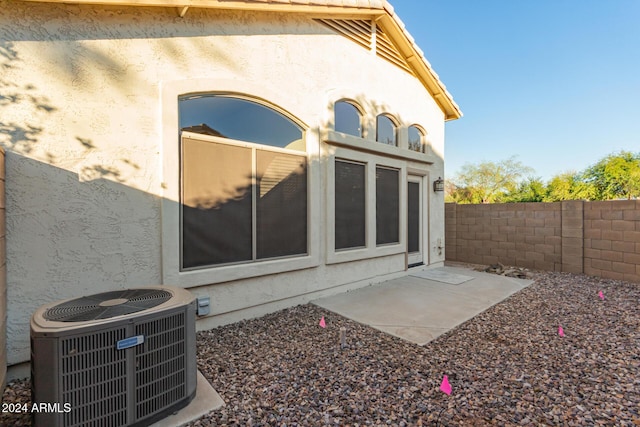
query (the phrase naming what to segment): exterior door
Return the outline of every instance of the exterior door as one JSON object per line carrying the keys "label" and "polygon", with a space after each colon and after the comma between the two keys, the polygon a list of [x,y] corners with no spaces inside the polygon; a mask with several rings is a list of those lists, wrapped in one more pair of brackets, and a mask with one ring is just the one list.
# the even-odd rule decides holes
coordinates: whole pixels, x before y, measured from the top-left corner
{"label": "exterior door", "polygon": [[407,237],[408,267],[424,264],[423,251],[423,192],[422,188],[423,184],[423,177],[410,175],[408,178],[407,191]]}

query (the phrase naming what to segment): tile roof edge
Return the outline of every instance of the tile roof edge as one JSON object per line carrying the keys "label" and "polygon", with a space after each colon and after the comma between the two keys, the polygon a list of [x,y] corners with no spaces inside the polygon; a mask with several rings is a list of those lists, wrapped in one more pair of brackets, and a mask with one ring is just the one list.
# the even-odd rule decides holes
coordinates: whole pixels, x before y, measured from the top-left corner
{"label": "tile roof edge", "polygon": [[442,91],[443,95],[447,98],[456,114],[446,120],[461,118],[463,114],[458,104],[454,101],[453,97],[447,89],[445,84],[442,82],[430,63],[426,58],[423,52],[407,29],[404,23],[396,13],[392,5],[386,0],[384,0],[384,9],[387,14],[394,22],[420,60],[425,66],[427,71],[431,74],[435,82]]}

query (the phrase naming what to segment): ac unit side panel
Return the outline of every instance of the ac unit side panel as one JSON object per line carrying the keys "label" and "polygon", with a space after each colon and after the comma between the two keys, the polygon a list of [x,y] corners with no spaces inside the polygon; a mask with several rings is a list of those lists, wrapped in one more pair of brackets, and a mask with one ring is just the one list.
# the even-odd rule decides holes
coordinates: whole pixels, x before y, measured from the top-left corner
{"label": "ac unit side panel", "polygon": [[[32,392],[32,402],[37,403],[56,403],[60,397],[59,371],[58,360],[54,355],[58,354],[58,348],[59,340],[51,338],[35,338],[31,337],[31,370]],[[41,413],[37,412],[32,414],[32,416],[35,426],[61,425],[62,418],[61,415],[53,412],[45,412]]]}
{"label": "ac unit side panel", "polygon": [[193,397],[195,393],[195,377],[197,368],[195,362],[195,301],[180,312],[154,319],[152,318],[136,324],[136,334],[145,335],[145,343],[135,348],[135,364],[136,368],[135,385],[135,405],[136,411],[135,416],[136,420],[161,418],[181,407],[186,405]]}
{"label": "ac unit side panel", "polygon": [[196,330],[195,322],[196,324],[197,303],[195,300],[188,308],[187,322],[188,321],[186,330],[187,336],[187,352],[186,356],[188,361],[192,364],[187,371],[187,388],[189,395],[195,396],[197,385],[197,353]]}

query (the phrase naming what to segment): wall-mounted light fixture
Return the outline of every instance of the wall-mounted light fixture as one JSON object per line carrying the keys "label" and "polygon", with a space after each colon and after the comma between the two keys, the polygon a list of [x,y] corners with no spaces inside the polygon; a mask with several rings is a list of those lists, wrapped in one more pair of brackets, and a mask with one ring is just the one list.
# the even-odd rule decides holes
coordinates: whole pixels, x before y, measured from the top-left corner
{"label": "wall-mounted light fixture", "polygon": [[444,180],[440,177],[434,181],[433,184],[433,188],[434,192],[443,192],[444,190]]}

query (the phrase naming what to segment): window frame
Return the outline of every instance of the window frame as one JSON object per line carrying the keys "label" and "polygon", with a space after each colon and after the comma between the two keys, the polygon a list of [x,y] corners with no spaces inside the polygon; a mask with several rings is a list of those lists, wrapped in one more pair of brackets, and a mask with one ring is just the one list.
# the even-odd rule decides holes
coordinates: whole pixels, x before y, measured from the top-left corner
{"label": "window frame", "polygon": [[[399,169],[387,166],[381,164],[377,164],[375,173],[376,177],[376,246],[379,247],[398,244],[400,243],[400,236],[402,232],[400,228],[400,215],[401,211],[400,204],[401,187],[400,180],[401,171]],[[380,242],[380,236],[378,235],[378,231],[380,227],[379,220],[382,218],[379,216],[378,201],[378,195],[379,189],[378,170],[392,171],[397,173],[397,181],[396,185],[397,195],[397,199],[398,205],[396,214],[398,218],[396,225],[399,228],[396,230],[397,236],[397,240],[388,242]]]}
{"label": "window frame", "polygon": [[[407,149],[414,152],[419,153],[428,154],[427,133],[422,126],[416,124],[412,124],[407,127]],[[412,128],[416,129],[420,136],[420,151],[411,149],[410,142],[410,137],[409,133]]]}
{"label": "window frame", "polygon": [[[339,158],[335,158],[333,163],[334,169],[334,183],[333,187],[334,201],[334,217],[333,226],[334,244],[333,249],[337,252],[354,250],[366,248],[367,247],[368,229],[366,221],[368,194],[368,184],[367,186],[368,169],[369,165],[367,163],[354,161],[350,159]],[[362,166],[363,174],[363,203],[364,215],[362,219],[364,223],[363,231],[364,235],[362,236],[364,241],[362,245],[337,248],[335,240],[337,233],[336,207],[336,193],[337,195],[335,177],[336,169],[336,165],[338,162],[354,164],[355,165]]]}
{"label": "window frame", "polygon": [[[358,138],[365,138],[364,114],[363,110],[356,102],[349,99],[341,99],[333,103],[333,127],[334,131],[342,133],[342,134],[352,136]],[[359,127],[360,131],[359,135],[356,135],[338,130],[336,127],[337,118],[336,111],[336,106],[341,103],[350,105],[357,112],[359,121]]]}
{"label": "window frame", "polygon": [[[181,132],[180,152],[182,157],[184,148],[182,142],[185,137],[222,145],[250,149],[252,161],[251,168],[251,194],[252,210],[251,214],[252,226],[251,232],[252,236],[251,259],[184,268],[183,262],[184,234],[183,230],[184,220],[182,196],[184,191],[183,172],[183,164],[181,159],[180,166],[180,201],[179,205],[180,213],[180,272],[187,272],[208,269],[215,269],[221,267],[239,265],[245,266],[249,264],[259,263],[271,260],[287,259],[305,257],[309,255],[309,227],[309,176],[308,171],[309,163],[307,153],[295,150],[287,149],[255,143],[190,132]],[[257,161],[258,150],[297,156],[305,159],[307,172],[307,198],[306,233],[307,249],[304,254],[289,255],[265,258],[258,258],[257,253],[258,235],[257,224],[258,220],[257,213]]]}
{"label": "window frame", "polygon": [[[406,237],[403,232],[406,227],[406,193],[407,165],[406,161],[342,147],[335,147],[327,160],[327,183],[325,196],[327,203],[327,219],[326,248],[327,264],[333,264],[406,253]],[[365,164],[366,175],[365,184],[365,247],[342,249],[335,250],[335,199],[334,195],[335,181],[335,160]],[[399,201],[400,205],[399,224],[399,242],[380,245],[376,245],[376,169],[378,167],[399,170]]]}
{"label": "window frame", "polygon": [[[376,126],[376,136],[375,138],[376,142],[382,144],[393,147],[399,147],[399,123],[397,119],[393,116],[388,113],[381,113],[377,115],[375,120]],[[379,140],[379,130],[380,132],[379,119],[383,118],[387,119],[391,124],[393,128],[393,144],[389,144],[385,142]]]}
{"label": "window frame", "polygon": [[[299,107],[287,96],[278,91],[271,91],[263,85],[244,81],[202,78],[167,81],[161,87],[162,107],[162,179],[158,184],[156,197],[160,197],[161,220],[162,228],[160,238],[162,269],[161,284],[187,288],[261,277],[268,275],[317,267],[320,263],[320,241],[323,237],[313,224],[321,222],[322,216],[319,211],[321,204],[321,186],[319,132],[288,112]],[[264,105],[286,115],[303,129],[303,139],[307,152],[296,152],[306,154],[308,167],[307,176],[307,220],[308,256],[262,260],[258,262],[218,266],[190,271],[180,271],[180,159],[180,142],[178,108],[178,99],[184,96],[196,94],[220,94],[245,98]],[[208,138],[208,136],[196,134],[198,138]]]}

